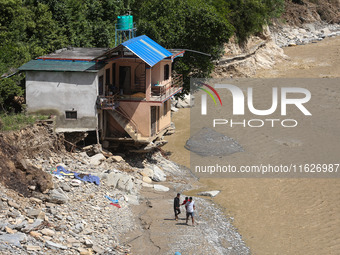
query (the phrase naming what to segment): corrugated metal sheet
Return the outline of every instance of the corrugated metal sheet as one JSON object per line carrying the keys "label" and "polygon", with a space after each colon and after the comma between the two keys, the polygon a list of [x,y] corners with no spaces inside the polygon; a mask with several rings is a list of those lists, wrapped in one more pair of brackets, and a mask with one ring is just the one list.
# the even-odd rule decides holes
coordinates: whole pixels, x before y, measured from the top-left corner
{"label": "corrugated metal sheet", "polygon": [[97,62],[75,61],[52,60],[32,60],[19,67],[19,70],[24,71],[58,71],[81,72],[97,72],[97,71],[105,66],[105,64],[95,63]]}
{"label": "corrugated metal sheet", "polygon": [[145,62],[152,67],[153,66],[165,58],[172,56],[172,53],[167,50],[145,35],[141,35],[143,36],[136,37],[129,40],[121,44],[125,47],[131,51]]}

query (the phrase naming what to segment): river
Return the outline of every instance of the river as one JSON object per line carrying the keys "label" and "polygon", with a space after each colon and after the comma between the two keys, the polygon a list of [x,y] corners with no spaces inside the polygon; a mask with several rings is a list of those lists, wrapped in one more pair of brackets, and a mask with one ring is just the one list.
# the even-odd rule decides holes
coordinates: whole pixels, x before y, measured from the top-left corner
{"label": "river", "polygon": [[[234,224],[251,250],[253,254],[339,254],[340,246],[340,179],[253,179],[249,178],[229,179],[206,178],[200,180],[207,190],[221,190],[221,193],[213,200],[218,204],[223,207],[227,216],[234,218]],[[340,38],[328,38],[320,42],[306,45],[286,48],[284,50],[289,59],[277,64],[273,69],[257,71],[257,77],[284,78],[292,77],[307,78],[328,78],[340,77]],[[185,166],[190,166],[190,153],[183,147],[190,136],[190,109],[182,109],[177,113],[173,113],[173,120],[176,126],[176,133],[166,139],[170,142],[162,148],[172,152],[170,159]],[[322,121],[329,121],[325,125],[330,128],[328,132],[328,144],[330,148],[334,148],[340,156],[337,144],[339,140],[339,129],[332,128],[331,118],[323,118]],[[340,103],[340,88],[325,90],[320,88],[320,93],[312,96],[322,100]],[[258,145],[258,141],[252,141],[252,139],[239,137],[238,141],[251,149]],[[313,152],[314,146],[301,147],[301,153],[309,154]],[[339,106],[331,112],[327,113],[339,118]],[[288,145],[287,152],[294,149],[294,143],[289,147],[290,142],[285,141]],[[266,143],[262,142],[261,147],[266,147]],[[267,148],[269,154],[271,148]],[[324,158],[327,162],[327,154]]]}

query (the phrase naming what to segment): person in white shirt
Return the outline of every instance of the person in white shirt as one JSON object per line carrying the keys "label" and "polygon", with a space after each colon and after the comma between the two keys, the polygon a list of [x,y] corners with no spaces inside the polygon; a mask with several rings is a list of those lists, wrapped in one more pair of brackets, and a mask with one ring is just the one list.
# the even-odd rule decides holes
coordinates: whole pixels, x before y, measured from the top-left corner
{"label": "person in white shirt", "polygon": [[188,221],[190,215],[192,219],[192,224],[194,227],[194,215],[195,205],[193,199],[192,201],[192,197],[190,197],[188,202],[187,202],[185,206],[187,211],[186,216],[186,224],[188,224]]}

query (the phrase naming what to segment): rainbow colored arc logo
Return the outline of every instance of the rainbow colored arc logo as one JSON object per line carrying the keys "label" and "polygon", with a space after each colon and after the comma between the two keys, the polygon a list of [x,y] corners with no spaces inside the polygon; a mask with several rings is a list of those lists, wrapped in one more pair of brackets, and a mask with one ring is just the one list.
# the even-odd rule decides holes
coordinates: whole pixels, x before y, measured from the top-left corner
{"label": "rainbow colored arc logo", "polygon": [[[207,84],[200,82],[201,85],[205,86],[211,90],[217,97],[222,107],[222,102],[220,97],[217,91],[211,86]],[[199,89],[205,92],[211,97],[215,104],[216,106],[217,104],[217,103],[214,97],[210,91],[204,88],[200,87],[199,88]]]}

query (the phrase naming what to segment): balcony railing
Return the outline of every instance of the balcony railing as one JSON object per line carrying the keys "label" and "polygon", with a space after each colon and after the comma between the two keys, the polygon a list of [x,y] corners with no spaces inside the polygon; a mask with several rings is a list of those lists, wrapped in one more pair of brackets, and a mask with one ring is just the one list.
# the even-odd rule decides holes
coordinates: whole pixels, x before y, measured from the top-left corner
{"label": "balcony railing", "polygon": [[[156,85],[152,85],[151,90],[151,97],[150,101],[162,101],[175,94],[182,90],[183,80],[182,75],[178,75],[172,76],[172,80],[164,84]],[[121,95],[117,94],[110,96],[98,96],[97,103],[97,108],[105,110],[106,109],[116,109],[119,105],[119,101],[123,101],[127,100],[136,101],[146,100],[145,93],[140,92],[133,95]]]}
{"label": "balcony railing", "polygon": [[183,83],[183,76],[179,74],[173,76],[172,77],[171,81],[164,84],[158,85],[153,85],[151,89],[152,93],[151,98],[151,100],[156,101],[162,101],[166,99],[174,94],[178,92],[182,89]]}
{"label": "balcony railing", "polygon": [[102,109],[109,109],[113,110],[117,108],[119,105],[119,101],[117,99],[117,95],[114,95],[110,96],[98,96],[97,101],[97,108]]}

